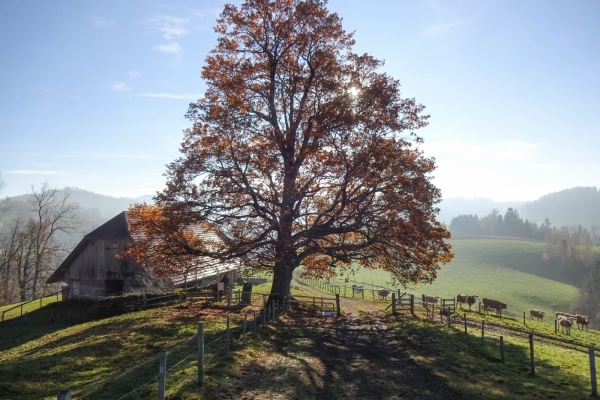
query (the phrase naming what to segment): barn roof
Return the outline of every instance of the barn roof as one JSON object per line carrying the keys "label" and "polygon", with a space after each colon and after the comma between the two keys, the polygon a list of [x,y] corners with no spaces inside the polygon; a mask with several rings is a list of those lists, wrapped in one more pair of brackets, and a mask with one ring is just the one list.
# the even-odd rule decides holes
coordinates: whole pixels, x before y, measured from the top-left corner
{"label": "barn roof", "polygon": [[128,212],[124,211],[83,237],[87,239],[96,238],[125,238],[131,236],[129,232]]}
{"label": "barn roof", "polygon": [[[129,238],[137,240],[143,237],[143,233],[130,232],[130,226],[131,218],[128,212],[124,211],[89,233],[84,237],[65,259],[45,283],[55,283],[61,281],[64,273],[93,239],[108,238]],[[201,280],[213,276],[241,268],[241,260],[232,260],[224,262],[206,257],[198,257],[197,262],[197,272],[189,273],[187,277],[188,282],[196,280]],[[190,227],[198,237],[207,242],[220,242],[222,241],[217,232],[204,229],[198,225],[195,225]],[[183,284],[185,280],[183,274],[176,274],[170,277],[175,286]]]}

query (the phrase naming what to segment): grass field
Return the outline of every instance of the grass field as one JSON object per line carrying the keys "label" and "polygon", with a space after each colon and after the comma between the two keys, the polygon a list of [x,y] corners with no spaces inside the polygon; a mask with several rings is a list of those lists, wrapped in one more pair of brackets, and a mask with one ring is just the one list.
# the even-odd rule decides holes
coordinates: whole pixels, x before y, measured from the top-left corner
{"label": "grass field", "polygon": [[[331,320],[300,326],[285,318],[260,330],[257,337],[250,336],[245,346],[239,339],[239,331],[233,338],[231,358],[211,358],[216,351],[208,348],[204,387],[199,388],[196,382],[195,345],[194,336],[198,319],[204,321],[209,342],[223,333],[225,315],[230,315],[236,328],[240,325],[243,309],[226,309],[223,304],[187,303],[86,321],[79,320],[90,307],[85,303],[55,303],[33,313],[26,324],[11,320],[0,324],[0,399],[55,399],[59,389],[70,388],[77,399],[117,399],[141,386],[139,390],[129,395],[127,399],[156,399],[158,355],[163,348],[168,350],[167,396],[174,399],[253,398],[257,399],[376,398],[514,399],[580,399],[589,396],[589,372],[586,353],[536,342],[536,376],[529,375],[528,343],[526,339],[505,336],[506,364],[500,364],[497,335],[488,331],[483,348],[476,328],[465,335],[459,327],[448,328],[423,318],[396,319],[389,315],[378,321],[366,315],[362,324],[350,327]],[[572,337],[591,346],[600,344],[600,333],[576,331]],[[485,318],[489,321],[522,327],[522,321],[468,313],[470,319]],[[553,333],[548,325],[528,321],[528,326],[545,333]],[[48,324],[47,314],[51,309],[59,320]]]}
{"label": "grass field", "polygon": [[[476,294],[481,298],[485,297],[502,301],[508,305],[508,313],[518,315],[532,308],[543,310],[552,314],[556,311],[569,311],[572,303],[579,295],[579,289],[575,285],[561,282],[557,273],[549,269],[547,264],[542,259],[544,244],[539,242],[504,239],[464,239],[451,241],[455,255],[452,262],[442,267],[436,280],[430,285],[407,286],[408,291],[419,294],[437,295],[446,298],[456,297],[458,293],[469,294]],[[350,279],[390,287],[391,281],[389,273],[384,271],[359,269]]]}
{"label": "grass field", "polygon": [[[61,300],[63,295],[59,294],[59,296],[55,295],[44,297],[40,300],[40,299],[34,301],[28,302],[15,303],[2,306],[0,306],[0,314],[4,313],[4,319],[8,319],[16,317],[22,314],[29,313],[39,308]],[[20,306],[22,304],[22,311]]]}

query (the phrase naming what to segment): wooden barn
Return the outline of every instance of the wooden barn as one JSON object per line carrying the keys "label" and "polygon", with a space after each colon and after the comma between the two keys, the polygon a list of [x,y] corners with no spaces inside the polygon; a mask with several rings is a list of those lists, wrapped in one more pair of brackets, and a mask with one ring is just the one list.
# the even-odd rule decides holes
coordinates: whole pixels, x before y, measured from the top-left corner
{"label": "wooden barn", "polygon": [[[49,278],[46,283],[58,283],[62,282],[68,284],[68,293],[62,292],[70,298],[77,298],[100,299],[105,297],[123,294],[144,287],[137,277],[142,270],[141,265],[130,259],[121,259],[116,256],[136,241],[136,235],[131,234],[129,229],[128,212],[122,212],[84,237]],[[176,287],[195,282],[202,282],[203,287],[229,274],[229,279],[241,266],[241,262],[231,262],[223,264],[213,260],[199,258],[198,263],[200,267],[192,274],[168,277]],[[214,240],[216,234],[208,232],[196,232],[196,234],[208,236]]]}

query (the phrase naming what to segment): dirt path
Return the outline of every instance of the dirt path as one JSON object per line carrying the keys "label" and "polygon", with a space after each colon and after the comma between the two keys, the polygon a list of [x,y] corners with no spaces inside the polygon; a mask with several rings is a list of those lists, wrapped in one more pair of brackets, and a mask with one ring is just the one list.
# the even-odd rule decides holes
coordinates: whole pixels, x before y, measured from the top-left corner
{"label": "dirt path", "polygon": [[[381,309],[385,308],[384,303],[374,303],[362,300],[346,298],[340,296],[340,307],[344,316],[349,320],[360,318],[362,313],[371,314],[372,317],[377,317],[381,316]],[[322,297],[330,297],[335,298],[331,294],[323,292],[310,286],[302,284],[302,283],[294,279],[294,284],[311,295]]]}

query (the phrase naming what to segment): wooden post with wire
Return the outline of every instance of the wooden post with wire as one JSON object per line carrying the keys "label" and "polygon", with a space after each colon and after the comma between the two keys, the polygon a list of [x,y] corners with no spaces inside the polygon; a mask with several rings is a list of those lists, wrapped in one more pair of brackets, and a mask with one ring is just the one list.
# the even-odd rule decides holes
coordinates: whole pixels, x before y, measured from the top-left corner
{"label": "wooden post with wire", "polygon": [[198,372],[197,370],[198,378],[198,386],[202,386],[204,379],[204,337],[203,322],[199,322],[197,327],[198,333],[197,341],[198,347],[197,363],[198,367]]}
{"label": "wooden post with wire", "polygon": [[163,349],[160,354],[159,364],[158,391],[158,400],[165,400],[166,377],[167,363],[167,351]]}

